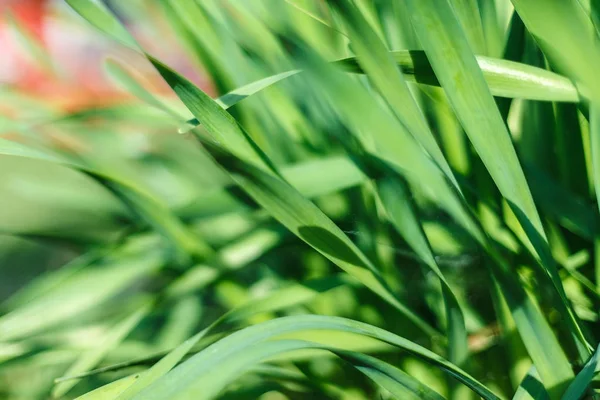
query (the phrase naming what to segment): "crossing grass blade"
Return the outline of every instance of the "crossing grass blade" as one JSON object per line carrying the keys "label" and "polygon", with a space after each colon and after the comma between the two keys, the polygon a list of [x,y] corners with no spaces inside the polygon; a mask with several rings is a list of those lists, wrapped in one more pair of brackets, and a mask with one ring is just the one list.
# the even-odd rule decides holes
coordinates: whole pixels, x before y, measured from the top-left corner
{"label": "crossing grass blade", "polygon": [[[572,82],[567,78],[551,71],[521,63],[483,56],[476,56],[476,60],[493,95],[504,98],[518,98],[531,100],[569,102],[578,103],[587,101]],[[424,52],[419,50],[396,50],[389,53],[404,76],[405,81],[433,86],[440,85]],[[216,102],[226,109],[233,106],[243,99],[258,93],[283,80],[302,72],[301,70],[291,70],[258,80],[231,91],[218,98]],[[348,72],[364,73],[355,56],[332,62]],[[182,128],[182,132],[199,124],[196,118],[186,121],[190,128]]]}
{"label": "crossing grass blade", "polygon": [[592,66],[600,62],[600,50],[595,29],[591,20],[578,0],[554,0],[547,2],[540,0],[513,0],[511,1],[526,27],[551,63],[557,70],[568,76],[580,85],[582,91],[587,92],[596,102],[600,93],[600,79]]}

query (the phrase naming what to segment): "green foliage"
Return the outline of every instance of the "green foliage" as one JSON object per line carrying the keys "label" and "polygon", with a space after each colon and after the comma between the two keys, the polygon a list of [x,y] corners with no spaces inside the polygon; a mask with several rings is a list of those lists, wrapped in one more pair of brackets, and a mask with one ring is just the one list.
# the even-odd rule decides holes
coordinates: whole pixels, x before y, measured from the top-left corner
{"label": "green foliage", "polygon": [[[125,61],[108,58],[104,66],[110,81],[133,98],[127,103],[68,112],[48,108],[15,89],[3,89],[17,116],[0,121],[7,138],[0,139],[2,257],[4,280],[16,279],[0,306],[0,397],[10,399],[302,399],[306,398],[365,399],[596,399],[600,296],[599,211],[600,132],[598,62],[598,7],[595,1],[557,0],[258,0],[250,1],[182,0],[115,2],[112,10],[93,0],[66,0],[79,19],[150,65],[171,89],[172,96],[156,94]],[[211,81],[212,89],[183,76],[142,45],[141,33],[121,21],[134,21],[175,34],[187,58]],[[19,25],[20,37],[44,69],[60,69]],[[45,129],[86,145],[86,152],[58,146]],[[145,144],[133,149],[135,137]]]}

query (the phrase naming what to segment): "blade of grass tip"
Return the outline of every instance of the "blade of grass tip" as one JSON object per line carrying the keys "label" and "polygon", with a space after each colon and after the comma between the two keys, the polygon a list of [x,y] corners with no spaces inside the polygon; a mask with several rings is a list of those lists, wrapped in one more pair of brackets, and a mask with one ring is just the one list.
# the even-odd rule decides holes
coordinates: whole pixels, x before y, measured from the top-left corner
{"label": "blade of grass tip", "polygon": [[345,26],[351,42],[352,50],[356,52],[359,65],[389,105],[400,122],[404,124],[408,131],[424,148],[451,182],[460,194],[460,188],[453,173],[423,115],[412,95],[401,73],[385,45],[371,28],[369,24],[355,5],[348,0],[337,0],[332,3],[337,7],[345,21]]}
{"label": "blade of grass tip", "polygon": [[584,396],[590,385],[592,380],[598,371],[600,371],[600,345],[587,362],[581,371],[580,371],[567,389],[562,398],[562,400],[579,400]]}
{"label": "blade of grass tip", "polygon": [[[544,69],[510,61],[482,56],[477,56],[477,62],[483,73],[492,94],[499,97],[546,101],[573,102],[581,102],[577,89],[570,80],[563,76]],[[439,87],[439,83],[423,51],[416,51],[398,50],[389,53],[404,75],[407,82],[415,82]],[[302,72],[301,70],[290,70],[261,79],[240,87],[219,97],[216,101],[222,108],[227,109],[248,97],[258,93],[283,80]],[[350,72],[364,73],[355,56],[332,62]],[[194,118],[187,121],[185,126],[180,129],[180,133],[184,133],[199,125],[198,119]]]}
{"label": "blade of grass tip", "polygon": [[[104,358],[107,353],[118,345],[139,323],[151,310],[150,305],[145,305],[114,326],[108,334],[99,345],[83,353],[71,367],[65,372],[65,376],[74,375],[87,370],[93,367]],[[60,381],[60,377],[58,382],[51,392],[53,398],[60,398],[70,391],[78,382],[77,380]]]}
{"label": "blade of grass tip", "polygon": [[[216,99],[215,102],[224,109],[228,109],[248,97],[258,93],[266,89],[280,81],[297,74],[302,71],[296,70],[291,70],[274,75],[255,81],[231,91]],[[187,121],[185,126],[180,129],[178,133],[185,133],[200,124],[198,119],[194,118]]]}
{"label": "blade of grass tip", "polygon": [[[428,363],[445,371],[486,399],[499,399],[496,395],[479,382],[456,366],[432,352],[410,341],[374,326],[342,318],[308,315],[302,316],[280,318],[249,327],[230,335],[189,359],[139,394],[137,399],[176,398],[192,393],[202,394],[203,389],[217,391],[225,384],[246,368],[255,364],[271,354],[274,356],[287,350],[279,345],[292,342],[297,343],[298,339],[304,343],[305,338],[316,339],[314,335],[307,336],[308,333],[318,331],[323,333],[322,340],[326,341],[331,332],[354,334],[379,340],[404,350]],[[247,366],[242,365],[246,362]]]}
{"label": "blade of grass tip", "polygon": [[573,338],[579,345],[581,353],[585,353],[589,347],[564,291],[555,263],[551,256],[543,227],[510,137],[485,81],[450,5],[445,1],[439,2],[408,0],[415,28],[435,72],[468,136],[503,196],[510,205],[527,235],[533,255],[539,260],[543,270],[553,284],[560,298],[557,306],[571,328]]}

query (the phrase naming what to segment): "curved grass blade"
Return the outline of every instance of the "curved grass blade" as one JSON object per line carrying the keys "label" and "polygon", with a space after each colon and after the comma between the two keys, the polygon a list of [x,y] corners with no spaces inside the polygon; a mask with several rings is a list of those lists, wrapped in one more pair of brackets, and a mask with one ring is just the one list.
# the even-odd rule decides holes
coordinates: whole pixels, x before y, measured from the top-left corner
{"label": "curved grass blade", "polygon": [[114,397],[114,400],[130,400],[141,391],[157,379],[164,375],[180,362],[180,361],[201,338],[207,333],[207,328],[205,330],[197,334],[174,349],[168,354],[148,370],[139,374],[137,379],[117,396]]}
{"label": "curved grass blade", "polygon": [[146,387],[172,369],[192,348],[198,341],[219,326],[238,320],[245,319],[257,314],[278,310],[305,303],[313,299],[319,294],[344,284],[344,277],[330,277],[303,284],[295,284],[275,291],[265,296],[248,302],[227,312],[207,328],[173,350],[147,371],[141,374],[138,380],[115,400],[129,400]]}
{"label": "curved grass blade", "polygon": [[[441,396],[425,385],[394,367],[375,358],[351,351],[340,351],[334,348],[302,340],[276,340],[259,343],[216,364],[214,369],[199,377],[192,386],[179,388],[173,393],[168,394],[169,398],[180,399],[190,398],[207,399],[213,398],[239,376],[261,361],[266,361],[272,358],[278,358],[289,353],[305,350],[317,350],[328,351],[340,357],[364,373],[376,383],[391,392],[393,397],[399,399],[442,399]],[[151,399],[158,398],[165,393],[156,396],[151,391],[141,393]]]}
{"label": "curved grass blade", "polygon": [[[308,332],[315,331],[321,332],[325,335],[329,332],[346,332],[376,339],[397,347],[445,371],[486,399],[499,399],[490,390],[456,366],[432,352],[410,341],[374,326],[338,317],[311,316],[286,317],[272,320],[247,328],[228,336],[200,353],[194,356],[138,395],[139,399],[178,398],[202,388],[209,391],[207,384],[224,385],[230,379],[223,376],[229,372],[237,376],[242,359],[248,357],[250,366],[266,357],[277,355],[281,352],[304,348],[308,343],[302,340]],[[220,362],[226,362],[228,367],[212,368]],[[220,377],[225,382],[218,382]],[[215,390],[221,390],[218,386]]]}

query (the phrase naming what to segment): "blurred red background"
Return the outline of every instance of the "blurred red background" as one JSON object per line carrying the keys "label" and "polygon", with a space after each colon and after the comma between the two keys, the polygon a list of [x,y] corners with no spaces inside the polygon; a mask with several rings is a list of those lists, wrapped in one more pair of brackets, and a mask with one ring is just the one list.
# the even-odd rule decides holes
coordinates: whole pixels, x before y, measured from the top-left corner
{"label": "blurred red background", "polygon": [[[114,56],[124,60],[149,81],[151,87],[155,92],[169,93],[168,87],[164,84],[144,58],[107,39],[70,10],[64,1],[50,0],[0,0],[0,49],[3,55],[0,59],[0,85],[7,85],[39,97],[64,110],[74,111],[78,109],[128,100],[129,96],[118,90],[108,81],[103,72],[102,63],[107,56]],[[202,79],[197,67],[192,64],[164,26],[151,28],[152,21],[142,21],[144,23],[129,27],[144,47],[171,65],[210,93],[209,83]],[[15,24],[30,37],[32,42],[43,50],[51,61],[52,68],[48,68],[31,54],[21,39]]]}

